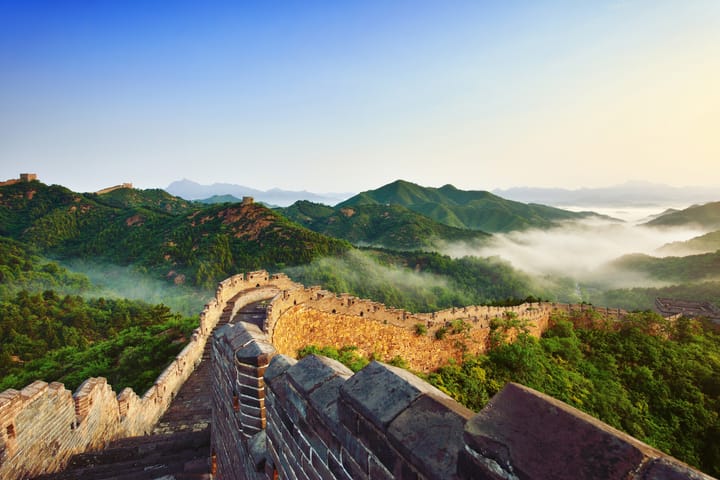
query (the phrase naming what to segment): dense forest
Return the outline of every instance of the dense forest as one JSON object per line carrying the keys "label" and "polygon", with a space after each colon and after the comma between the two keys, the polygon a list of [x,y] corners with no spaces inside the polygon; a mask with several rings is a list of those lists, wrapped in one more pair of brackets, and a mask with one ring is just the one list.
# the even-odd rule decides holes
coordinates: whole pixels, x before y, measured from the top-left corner
{"label": "dense forest", "polygon": [[48,186],[34,180],[0,188],[0,235],[26,243],[46,255],[62,260],[81,258],[89,258],[114,264],[140,267],[157,278],[168,278],[177,283],[213,288],[218,281],[237,272],[262,268],[275,269],[307,263],[319,257],[336,255],[350,249],[349,243],[311,231],[259,204],[230,204],[210,205],[191,203],[157,190],[144,191],[125,189],[102,195],[76,193],[57,185]]}
{"label": "dense forest", "polygon": [[16,241],[0,236],[0,299],[13,295],[21,290],[40,291],[47,289],[54,289],[59,291],[80,293],[87,291],[92,287],[85,276],[73,273],[61,267],[56,263],[43,260],[34,249]]}
{"label": "dense forest", "polygon": [[365,249],[350,251],[337,258],[324,258],[309,264],[286,270],[293,279],[307,285],[321,285],[334,292],[347,292],[362,298],[369,298],[387,305],[415,312],[429,312],[451,307],[478,304],[500,304],[519,303],[528,296],[546,298],[550,293],[535,285],[531,278],[513,268],[510,264],[499,259],[486,259],[475,257],[453,258],[433,252],[400,252],[388,250]]}
{"label": "dense forest", "polygon": [[[461,364],[451,363],[426,376],[427,380],[474,411],[478,411],[509,381],[517,382],[550,395],[592,415],[631,435],[713,475],[720,475],[720,374],[720,334],[717,325],[684,318],[672,323],[653,313],[637,313],[620,324],[595,321],[591,327],[576,327],[575,319],[559,314],[554,318],[554,326],[539,339],[529,335],[518,320],[499,319],[494,322],[492,336],[496,346],[485,355],[467,356]],[[316,353],[339,359],[355,371],[368,362],[350,346],[338,350],[326,347],[308,346],[299,352],[300,356]],[[515,342],[507,343],[508,333],[512,327],[520,331]],[[402,358],[380,359],[403,367]]]}
{"label": "dense forest", "polygon": [[163,305],[152,305],[140,301],[91,297],[95,289],[86,276],[74,273],[39,256],[32,247],[0,237],[0,391],[10,388],[22,388],[36,379],[64,382],[67,389],[75,390],[82,381],[91,376],[105,376],[117,392],[128,386],[141,394],[150,386],[162,370],[186,344],[193,329],[197,327],[197,318],[182,317]]}
{"label": "dense forest", "polygon": [[74,390],[88,377],[105,376],[116,392],[130,386],[140,395],[149,388],[165,366],[172,361],[189,340],[192,330],[197,327],[197,318],[182,318],[162,305],[149,305],[138,301],[99,299],[86,300],[81,297],[71,295],[59,296],[54,291],[48,290],[40,294],[30,294],[25,291],[19,292],[16,297],[0,302],[0,337],[3,341],[0,356],[0,391],[10,388],[20,389],[38,379],[63,382],[69,390]]}

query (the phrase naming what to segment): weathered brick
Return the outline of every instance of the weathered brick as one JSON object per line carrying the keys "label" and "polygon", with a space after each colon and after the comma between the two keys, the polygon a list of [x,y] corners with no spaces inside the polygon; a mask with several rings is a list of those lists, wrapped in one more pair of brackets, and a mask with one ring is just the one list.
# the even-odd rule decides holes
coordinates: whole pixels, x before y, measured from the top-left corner
{"label": "weathered brick", "polygon": [[418,469],[431,478],[450,478],[456,471],[458,453],[464,448],[463,433],[466,422],[473,416],[473,412],[449,399],[426,394],[420,397],[394,419],[388,429],[388,437],[395,448]]}
{"label": "weathered brick", "polygon": [[358,412],[379,429],[385,429],[393,419],[423,393],[431,393],[439,397],[449,397],[427,383],[405,370],[373,361],[345,382],[340,389],[341,397],[349,403]]}
{"label": "weathered brick", "polygon": [[490,458],[504,469],[527,478],[551,478],[559,480],[580,478],[591,479],[627,478],[640,467],[647,455],[657,456],[659,452],[591,417],[546,395],[516,384],[508,384],[481,412],[467,422],[464,434],[465,443],[479,455]]}

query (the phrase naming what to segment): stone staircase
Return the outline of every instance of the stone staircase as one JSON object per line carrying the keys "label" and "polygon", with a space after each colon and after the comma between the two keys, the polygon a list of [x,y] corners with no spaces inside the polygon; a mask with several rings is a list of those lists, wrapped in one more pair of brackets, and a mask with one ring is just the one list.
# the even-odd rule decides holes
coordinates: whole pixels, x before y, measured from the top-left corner
{"label": "stone staircase", "polygon": [[[95,480],[129,480],[133,479],[178,480],[195,480],[212,479],[210,462],[211,396],[211,377],[210,366],[211,342],[207,342],[201,362],[182,387],[168,409],[158,422],[150,435],[120,439],[112,442],[103,450],[75,455],[64,471],[40,476],[35,480],[68,480],[72,479]],[[237,297],[230,300],[225,308],[216,329],[232,321],[246,321],[261,325],[264,320],[264,301],[246,306],[232,318]]]}
{"label": "stone staircase", "polygon": [[207,428],[202,431],[126,438],[113,442],[104,450],[96,452],[79,454],[73,457],[65,470],[58,473],[38,477],[38,480],[68,480],[72,479],[105,480],[159,479],[168,480],[172,479],[183,480],[208,480],[212,478],[209,465],[210,449],[210,432]]}

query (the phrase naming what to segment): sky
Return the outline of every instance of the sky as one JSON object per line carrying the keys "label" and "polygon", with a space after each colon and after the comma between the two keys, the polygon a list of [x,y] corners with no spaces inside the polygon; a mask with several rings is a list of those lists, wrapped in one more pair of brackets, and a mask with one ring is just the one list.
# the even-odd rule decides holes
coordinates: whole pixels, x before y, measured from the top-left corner
{"label": "sky", "polygon": [[322,192],[356,192],[375,188],[399,178],[432,187],[450,183],[462,189],[490,189],[518,186],[578,188],[608,186],[636,179],[677,186],[720,185],[720,0],[472,1],[374,0],[352,1],[224,1],[0,0],[0,180],[35,171],[43,182],[61,184],[78,191],[92,191],[127,181],[141,188],[163,187],[183,177],[204,184],[228,182],[260,189],[276,188]]}

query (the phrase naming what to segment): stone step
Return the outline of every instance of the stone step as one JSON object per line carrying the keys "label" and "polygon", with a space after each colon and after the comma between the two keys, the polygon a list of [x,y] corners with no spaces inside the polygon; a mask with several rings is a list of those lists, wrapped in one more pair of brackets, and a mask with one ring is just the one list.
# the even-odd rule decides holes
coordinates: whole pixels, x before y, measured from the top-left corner
{"label": "stone step", "polygon": [[[145,479],[152,479],[170,475],[174,478],[203,478],[202,475],[209,474],[210,440],[209,429],[203,432],[177,433],[170,435],[154,435],[126,438],[114,442],[102,451],[80,454],[73,457],[65,471],[56,474],[39,477],[38,480],[61,480],[77,478],[90,479],[132,478]],[[180,474],[193,476],[179,477]]]}

